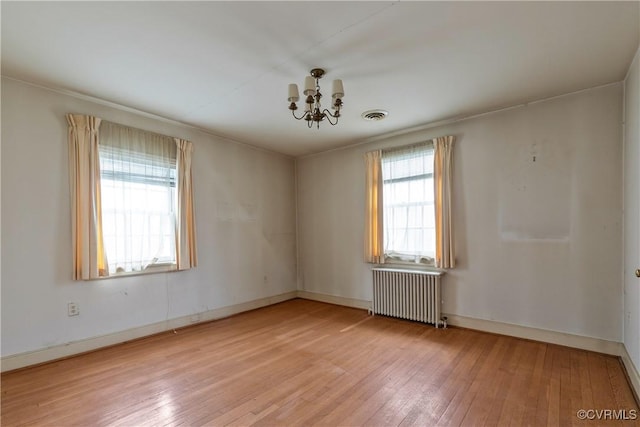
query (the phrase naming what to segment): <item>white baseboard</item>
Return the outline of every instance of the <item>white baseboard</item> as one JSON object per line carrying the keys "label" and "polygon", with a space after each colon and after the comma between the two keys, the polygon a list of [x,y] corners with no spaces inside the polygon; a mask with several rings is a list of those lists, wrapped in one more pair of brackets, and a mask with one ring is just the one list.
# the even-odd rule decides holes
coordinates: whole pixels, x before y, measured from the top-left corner
{"label": "white baseboard", "polygon": [[106,335],[99,336],[50,347],[40,350],[3,357],[0,361],[0,373],[63,358],[136,339],[171,330],[199,323],[222,318],[296,298],[297,290],[282,294],[250,301],[230,306],[223,307],[192,315],[177,318]]}
{"label": "white baseboard", "polygon": [[626,348],[626,346],[622,345],[622,351],[621,358],[626,370],[631,383],[632,387],[635,391],[636,399],[640,399],[640,375],[637,368],[633,362]]}
{"label": "white baseboard", "polygon": [[369,301],[350,298],[318,293],[307,291],[299,290],[297,293],[298,298],[300,298],[322,302],[356,308],[368,310],[371,306],[371,302]]}
{"label": "white baseboard", "polygon": [[[527,339],[592,351],[621,357],[623,344],[617,342],[553,331],[493,321],[448,314],[442,314],[448,318],[447,323],[451,325],[487,332]],[[308,299],[362,309],[370,309],[371,301],[360,300],[305,291],[298,291],[298,297]]]}
{"label": "white baseboard", "polygon": [[[515,337],[591,351],[620,357],[626,369],[631,385],[635,392],[636,398],[640,398],[640,376],[623,343],[590,337],[506,323],[449,314],[443,314],[446,318],[449,325]],[[297,296],[301,298],[367,310],[372,306],[370,301],[349,298],[306,291],[298,291]]]}
{"label": "white baseboard", "polygon": [[442,314],[448,317],[448,324],[455,326],[526,339],[575,348],[597,352],[611,355],[620,356],[622,349],[622,344],[618,342],[554,331],[500,322],[491,320],[487,320],[449,314]]}

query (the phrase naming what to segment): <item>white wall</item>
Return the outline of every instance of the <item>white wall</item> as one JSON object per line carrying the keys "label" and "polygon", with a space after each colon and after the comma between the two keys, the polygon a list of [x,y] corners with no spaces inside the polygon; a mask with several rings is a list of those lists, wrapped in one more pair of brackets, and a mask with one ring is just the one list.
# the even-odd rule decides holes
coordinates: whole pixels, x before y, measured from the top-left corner
{"label": "white wall", "polygon": [[621,312],[623,305],[621,266],[622,246],[622,161],[622,84],[618,83],[524,106],[344,149],[297,159],[299,238],[299,290],[363,300],[371,300],[371,267],[363,262],[364,175],[363,152],[377,148],[401,145],[449,134],[457,137],[454,153],[454,202],[458,266],[444,278],[444,312],[457,315],[497,321],[620,342],[622,338]]}
{"label": "white wall", "polygon": [[640,268],[640,124],[640,49],[639,47],[624,83],[625,114],[624,155],[624,241],[625,245],[624,282],[625,289],[624,310],[624,344],[636,368],[640,370],[640,279],[636,278],[634,273],[635,269]]}
{"label": "white wall", "polygon": [[[1,293],[2,357],[107,334],[296,290],[294,162],[291,158],[259,150],[218,138],[184,126],[151,118],[2,78],[2,214],[2,288]],[[71,256],[67,131],[65,114],[69,112],[97,115],[104,119],[156,132],[191,140],[194,144],[194,180],[199,266],[190,271],[83,282],[71,281]],[[80,316],[67,317],[67,302],[79,302]]]}
{"label": "white wall", "polygon": [[[293,159],[210,136],[193,129],[2,78],[2,237],[1,303],[2,357],[124,330],[295,290],[295,204]],[[455,191],[458,267],[445,277],[445,312],[622,342],[621,208],[622,204],[622,84],[615,84],[538,103],[297,160],[300,271],[298,289],[360,300],[371,300],[371,267],[363,262],[364,172],[362,154],[370,149],[406,144],[446,134],[456,135],[455,162]],[[194,141],[196,151],[194,169],[199,259],[200,265],[192,271],[85,282],[71,281],[66,112],[94,114],[112,121]],[[80,303],[80,317],[66,317],[66,304],[71,301]],[[638,331],[628,330],[627,349],[637,348]],[[638,76],[637,60],[629,76]]]}

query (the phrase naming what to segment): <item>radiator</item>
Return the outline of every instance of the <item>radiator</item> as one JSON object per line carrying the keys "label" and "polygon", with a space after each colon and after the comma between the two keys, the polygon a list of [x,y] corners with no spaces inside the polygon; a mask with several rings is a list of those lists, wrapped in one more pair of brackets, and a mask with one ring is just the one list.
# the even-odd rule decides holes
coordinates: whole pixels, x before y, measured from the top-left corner
{"label": "radiator", "polygon": [[441,298],[440,293],[442,272],[412,271],[388,268],[373,268],[373,305],[372,310],[373,314],[378,314],[406,319],[433,324],[437,328],[441,325],[447,326],[441,317]]}

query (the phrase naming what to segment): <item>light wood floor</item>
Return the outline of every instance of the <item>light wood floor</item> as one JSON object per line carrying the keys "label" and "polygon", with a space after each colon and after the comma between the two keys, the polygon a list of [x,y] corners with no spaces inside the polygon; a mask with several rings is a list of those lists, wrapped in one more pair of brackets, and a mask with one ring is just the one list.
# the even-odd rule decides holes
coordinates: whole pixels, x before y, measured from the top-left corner
{"label": "light wood floor", "polygon": [[311,425],[342,426],[524,425],[541,426],[548,425],[636,425],[637,421],[579,421],[577,410],[626,410],[629,418],[638,409],[617,357],[457,328],[437,329],[427,325],[378,316],[370,317],[364,311],[297,299],[237,316],[143,339],[68,359],[2,375],[1,423],[4,427],[17,425],[86,426],[109,425],[131,426],[154,425]]}

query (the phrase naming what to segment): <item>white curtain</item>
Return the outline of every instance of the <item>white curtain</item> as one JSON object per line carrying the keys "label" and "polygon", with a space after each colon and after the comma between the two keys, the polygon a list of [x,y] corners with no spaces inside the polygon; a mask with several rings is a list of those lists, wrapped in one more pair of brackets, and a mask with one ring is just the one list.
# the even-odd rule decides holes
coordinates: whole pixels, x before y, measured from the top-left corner
{"label": "white curtain", "polygon": [[430,143],[423,143],[384,151],[382,159],[382,174],[384,182],[384,253],[387,258],[411,262],[432,264],[435,256],[435,237],[433,171],[433,149]]}
{"label": "white curtain", "polygon": [[382,155],[381,150],[377,150],[365,153],[365,236],[364,247],[365,253],[365,262],[372,263],[384,263],[383,242],[383,217],[382,170],[381,163]]}
{"label": "white curtain", "polygon": [[100,139],[100,155],[102,184],[103,230],[106,250],[109,260],[109,273],[133,272],[145,270],[150,265],[174,264],[176,260],[175,234],[176,177],[176,144],[172,138],[120,125],[104,121],[102,125]]}
{"label": "white curtain", "polygon": [[197,266],[196,234],[195,225],[195,216],[193,198],[192,157],[193,147],[191,142],[177,138],[174,139],[177,147],[177,186],[178,192],[176,222],[176,232],[177,266],[179,270],[188,269]]}
{"label": "white curtain", "polygon": [[98,135],[101,119],[96,117],[76,114],[67,114],[68,128],[70,183],[72,232],[73,270],[73,280],[85,280],[98,278],[108,275],[107,268],[107,262],[103,243],[101,207],[101,187],[98,145]]}
{"label": "white curtain", "polygon": [[439,268],[455,268],[454,236],[453,231],[452,204],[452,179],[453,157],[453,146],[455,138],[452,136],[445,136],[433,139],[434,149],[434,175],[435,179],[434,183],[435,201],[436,242],[435,265]]}

